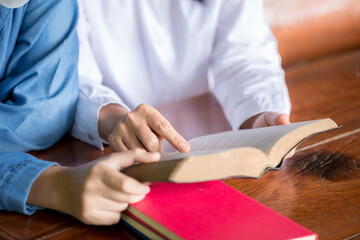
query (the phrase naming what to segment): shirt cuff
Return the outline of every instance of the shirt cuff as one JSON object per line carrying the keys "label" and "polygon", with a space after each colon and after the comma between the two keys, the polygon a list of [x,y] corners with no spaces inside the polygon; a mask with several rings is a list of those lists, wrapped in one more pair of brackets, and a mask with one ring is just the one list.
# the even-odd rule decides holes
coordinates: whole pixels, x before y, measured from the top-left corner
{"label": "shirt cuff", "polygon": [[100,137],[98,130],[98,121],[100,109],[104,106],[111,104],[118,104],[125,108],[129,110],[129,109],[121,100],[113,99],[103,99],[100,101],[92,101],[81,95],[81,92],[78,100],[76,113],[74,122],[71,131],[71,135],[79,140],[92,145],[102,150],[104,150],[103,143],[108,143]]}
{"label": "shirt cuff", "polygon": [[27,199],[33,182],[37,179],[40,174],[49,167],[58,165],[57,163],[39,160],[29,154],[13,152],[11,153],[5,153],[1,156],[7,161],[12,161],[19,162],[16,164],[12,164],[12,167],[8,169],[7,173],[2,178],[0,189],[0,205],[2,209],[6,210],[19,212],[28,215],[32,214],[37,210],[42,208],[35,206],[26,204]]}

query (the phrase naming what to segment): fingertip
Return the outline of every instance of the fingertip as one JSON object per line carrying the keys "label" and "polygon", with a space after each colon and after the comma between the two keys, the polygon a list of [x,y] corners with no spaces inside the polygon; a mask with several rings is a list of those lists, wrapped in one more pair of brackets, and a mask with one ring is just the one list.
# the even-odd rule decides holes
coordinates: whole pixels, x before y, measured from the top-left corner
{"label": "fingertip", "polygon": [[190,150],[190,146],[187,142],[185,143],[186,142],[181,142],[179,145],[178,151],[179,150],[181,152],[189,152]]}
{"label": "fingertip", "polygon": [[147,194],[150,192],[150,188],[148,185],[144,184],[133,178],[129,176],[125,175],[123,175],[123,181],[121,181],[119,189],[124,192],[129,194],[136,195],[140,195]]}
{"label": "fingertip", "polygon": [[285,114],[279,114],[277,118],[277,123],[280,125],[288,124],[290,123],[289,116]]}
{"label": "fingertip", "polygon": [[146,187],[145,192],[145,194],[148,194],[150,191],[151,190],[149,185],[145,184],[142,184]]}
{"label": "fingertip", "polygon": [[141,189],[141,191],[139,187],[139,193],[138,191],[137,195],[145,195],[149,193],[150,191],[150,186],[147,185],[143,183],[139,183],[142,185]]}

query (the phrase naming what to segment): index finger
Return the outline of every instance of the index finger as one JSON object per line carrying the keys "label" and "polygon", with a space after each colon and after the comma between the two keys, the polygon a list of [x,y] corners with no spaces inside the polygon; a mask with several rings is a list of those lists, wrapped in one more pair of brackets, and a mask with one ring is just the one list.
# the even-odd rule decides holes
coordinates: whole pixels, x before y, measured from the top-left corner
{"label": "index finger", "polygon": [[150,128],[160,136],[167,140],[170,144],[174,146],[178,151],[183,152],[187,152],[190,150],[190,146],[186,140],[172,127],[168,120],[165,119],[158,111],[154,109],[154,111],[150,114],[149,114],[147,118],[147,122]]}

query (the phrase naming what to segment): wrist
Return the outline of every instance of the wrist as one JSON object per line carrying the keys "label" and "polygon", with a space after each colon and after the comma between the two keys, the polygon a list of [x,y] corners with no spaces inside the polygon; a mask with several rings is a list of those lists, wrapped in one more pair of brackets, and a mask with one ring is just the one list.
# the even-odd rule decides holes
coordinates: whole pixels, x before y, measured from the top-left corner
{"label": "wrist", "polygon": [[67,212],[64,204],[66,203],[64,194],[66,189],[69,187],[66,179],[66,175],[69,168],[65,167],[55,166],[51,166],[42,172],[38,177],[33,183],[28,196],[27,203],[28,204],[44,208],[54,209],[55,210]]}
{"label": "wrist", "polygon": [[120,105],[118,104],[109,104],[102,107],[99,112],[98,127],[98,129],[99,135],[102,139],[107,140],[109,136],[118,123],[129,111]]}

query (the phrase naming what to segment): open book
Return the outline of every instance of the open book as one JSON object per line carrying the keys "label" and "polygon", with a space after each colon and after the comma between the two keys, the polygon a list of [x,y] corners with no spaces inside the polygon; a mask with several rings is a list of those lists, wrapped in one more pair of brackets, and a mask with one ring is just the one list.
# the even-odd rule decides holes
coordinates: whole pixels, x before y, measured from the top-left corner
{"label": "open book", "polygon": [[123,170],[124,173],[142,182],[161,182],[166,181],[182,183],[191,182],[196,182],[233,177],[260,177],[267,169],[274,168],[280,165],[284,156],[303,141],[309,137],[315,134],[337,128],[337,124],[329,118],[319,120],[300,122],[291,124],[252,129],[224,132],[195,138],[189,141],[191,147],[191,151],[187,153],[171,153],[163,154],[159,162],[138,164]]}

